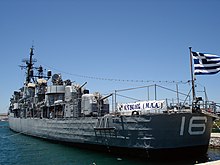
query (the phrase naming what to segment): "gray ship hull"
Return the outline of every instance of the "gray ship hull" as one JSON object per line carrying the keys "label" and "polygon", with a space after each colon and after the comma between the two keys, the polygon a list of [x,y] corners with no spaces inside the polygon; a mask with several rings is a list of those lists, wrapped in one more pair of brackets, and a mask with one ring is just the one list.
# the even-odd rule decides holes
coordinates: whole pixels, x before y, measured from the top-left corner
{"label": "gray ship hull", "polygon": [[165,156],[169,155],[173,157],[174,155],[181,156],[200,156],[206,153],[208,148],[213,119],[211,116],[199,113],[174,113],[168,114],[165,113],[161,114],[152,114],[140,116],[117,116],[107,115],[103,117],[87,117],[58,119],[22,118],[14,118],[12,113],[9,117],[9,125],[11,130],[32,136],[64,143],[69,143],[77,146],[94,149],[104,150],[108,152],[138,156],[149,158],[159,154],[159,156]]}

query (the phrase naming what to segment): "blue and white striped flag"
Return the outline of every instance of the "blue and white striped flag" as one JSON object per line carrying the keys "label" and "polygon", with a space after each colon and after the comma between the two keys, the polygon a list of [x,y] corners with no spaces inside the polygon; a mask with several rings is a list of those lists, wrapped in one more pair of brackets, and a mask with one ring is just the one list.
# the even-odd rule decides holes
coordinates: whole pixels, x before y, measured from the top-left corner
{"label": "blue and white striped flag", "polygon": [[196,52],[192,52],[193,57],[194,61],[194,74],[197,75],[214,74],[219,72],[220,70],[220,57],[216,55],[203,53]]}

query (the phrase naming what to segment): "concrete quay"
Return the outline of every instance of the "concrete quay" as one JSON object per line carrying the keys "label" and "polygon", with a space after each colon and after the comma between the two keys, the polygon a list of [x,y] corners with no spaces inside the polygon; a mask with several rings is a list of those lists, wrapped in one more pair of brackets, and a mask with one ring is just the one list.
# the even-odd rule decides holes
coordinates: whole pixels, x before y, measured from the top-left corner
{"label": "concrete quay", "polygon": [[220,160],[216,160],[218,161],[213,161],[204,163],[196,164],[199,165],[220,165]]}
{"label": "concrete quay", "polygon": [[[220,133],[211,133],[211,136],[209,146],[212,148],[220,148]],[[216,160],[218,161],[213,161],[204,163],[196,164],[199,165],[220,165],[220,160]]]}
{"label": "concrete quay", "polygon": [[220,148],[220,133],[211,133],[211,136],[209,146],[212,148]]}
{"label": "concrete quay", "polygon": [[0,121],[7,121],[8,119],[8,114],[6,113],[0,113]]}

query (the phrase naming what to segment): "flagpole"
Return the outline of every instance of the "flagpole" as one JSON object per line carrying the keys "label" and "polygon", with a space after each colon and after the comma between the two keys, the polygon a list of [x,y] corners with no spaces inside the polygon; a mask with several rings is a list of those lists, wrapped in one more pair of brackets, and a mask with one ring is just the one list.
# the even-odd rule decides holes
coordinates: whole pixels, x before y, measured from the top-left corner
{"label": "flagpole", "polygon": [[189,47],[190,53],[190,60],[191,74],[192,90],[193,102],[196,100],[195,96],[196,98],[195,93],[195,87],[194,80],[195,82],[193,68],[193,64],[192,59],[193,61],[192,56],[192,47]]}

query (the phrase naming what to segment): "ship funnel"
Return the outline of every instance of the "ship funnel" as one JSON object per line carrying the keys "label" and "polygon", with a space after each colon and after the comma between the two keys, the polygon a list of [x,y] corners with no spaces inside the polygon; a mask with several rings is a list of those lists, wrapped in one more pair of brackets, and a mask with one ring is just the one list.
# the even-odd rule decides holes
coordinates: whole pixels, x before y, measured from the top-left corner
{"label": "ship funnel", "polygon": [[32,70],[30,70],[30,77],[33,77],[34,73],[34,71]]}
{"label": "ship funnel", "polygon": [[48,70],[47,75],[49,77],[51,77],[52,73],[52,71],[50,70]]}

